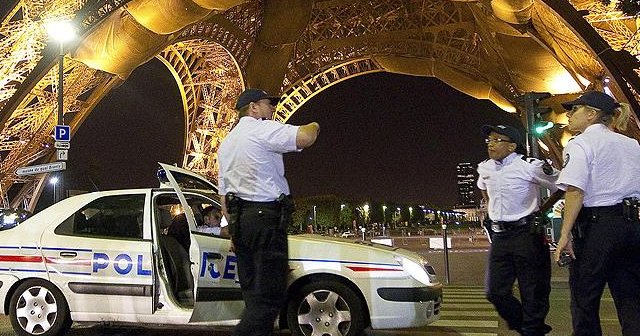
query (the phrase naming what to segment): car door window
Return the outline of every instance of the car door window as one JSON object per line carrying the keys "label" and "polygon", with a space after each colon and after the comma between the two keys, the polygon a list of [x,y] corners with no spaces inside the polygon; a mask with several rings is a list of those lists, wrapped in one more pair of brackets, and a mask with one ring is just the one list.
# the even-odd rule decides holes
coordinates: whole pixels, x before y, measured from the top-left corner
{"label": "car door window", "polygon": [[108,196],[102,197],[91,202],[70,216],[55,229],[55,234],[66,235],[123,239],[142,239],[143,235],[143,221],[145,194],[136,194],[134,195],[124,195]]}

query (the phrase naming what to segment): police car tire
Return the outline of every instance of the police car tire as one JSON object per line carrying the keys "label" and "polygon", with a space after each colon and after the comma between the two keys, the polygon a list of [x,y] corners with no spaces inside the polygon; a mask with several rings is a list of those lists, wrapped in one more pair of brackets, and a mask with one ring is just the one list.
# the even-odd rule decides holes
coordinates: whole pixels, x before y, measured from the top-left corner
{"label": "police car tire", "polygon": [[[287,305],[287,322],[292,336],[309,336],[313,334],[355,336],[360,334],[364,328],[365,321],[363,305],[361,299],[349,288],[340,282],[328,280],[323,280],[310,283],[303,286],[295,293],[291,297]],[[341,312],[349,312],[350,317],[346,318]],[[300,320],[304,320],[307,322],[300,325]],[[316,305],[313,310],[310,304]],[[314,328],[318,329],[314,334]]]}
{"label": "police car tire", "polygon": [[[10,321],[16,335],[25,336],[31,336],[35,335],[44,336],[62,335],[66,333],[71,325],[71,319],[67,303],[63,295],[57,287],[47,281],[36,279],[26,281],[17,287],[10,300],[9,313]],[[28,322],[35,322],[34,327],[27,331],[25,328]],[[37,309],[44,310],[50,310],[51,313],[38,315]],[[24,309],[28,305],[32,306],[31,310]],[[37,323],[46,321],[48,323]]]}

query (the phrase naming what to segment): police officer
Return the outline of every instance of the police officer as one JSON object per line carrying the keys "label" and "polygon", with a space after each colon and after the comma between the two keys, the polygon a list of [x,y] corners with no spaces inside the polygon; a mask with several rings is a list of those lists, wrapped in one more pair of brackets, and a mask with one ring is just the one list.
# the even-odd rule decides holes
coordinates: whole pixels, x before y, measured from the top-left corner
{"label": "police officer", "polygon": [[287,283],[288,263],[287,237],[286,232],[290,209],[288,205],[289,186],[284,174],[283,153],[299,151],[314,144],[319,131],[319,124],[314,122],[301,126],[287,125],[271,120],[279,98],[257,89],[247,89],[238,97],[235,108],[239,111],[239,121],[222,142],[218,152],[219,174],[219,193],[222,197],[222,210],[229,223],[232,241],[238,260],[238,274],[245,306],[241,321],[233,331],[235,336],[260,335],[272,335],[274,322],[282,306]]}
{"label": "police officer", "polygon": [[607,94],[596,91],[587,91],[575,100],[563,104],[569,118],[568,131],[580,134],[568,143],[564,152],[564,167],[557,182],[559,188],[566,189],[565,203],[561,235],[555,255],[556,260],[560,259],[561,252],[568,252],[574,259],[570,266],[571,309],[575,336],[602,335],[599,316],[599,305],[604,286],[608,284],[615,303],[623,335],[640,335],[640,227],[637,208],[631,208],[635,202],[628,197],[640,197],[640,146],[637,141],[615,132],[611,128],[624,130],[630,113],[629,106],[620,104]]}
{"label": "police officer", "polygon": [[[554,169],[545,171],[543,161],[523,156],[524,149],[522,137],[519,131],[513,127],[505,125],[490,126],[485,124],[481,130],[486,136],[489,158],[478,165],[478,178],[477,185],[488,205],[488,212],[492,225],[492,241],[486,278],[486,291],[487,299],[492,302],[499,314],[507,323],[510,329],[518,331],[522,335],[533,336],[544,335],[552,329],[544,323],[549,309],[550,277],[550,258],[548,245],[542,229],[535,226],[535,214],[539,206],[540,186],[556,191],[555,183],[558,171]],[[521,302],[513,294],[512,289],[516,278],[519,286]]]}

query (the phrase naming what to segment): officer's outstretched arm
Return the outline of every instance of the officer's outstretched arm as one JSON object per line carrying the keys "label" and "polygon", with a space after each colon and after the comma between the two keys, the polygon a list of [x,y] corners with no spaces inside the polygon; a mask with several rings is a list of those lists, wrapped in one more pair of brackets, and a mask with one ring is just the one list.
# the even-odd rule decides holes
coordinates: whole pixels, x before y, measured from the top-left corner
{"label": "officer's outstretched arm", "polygon": [[313,122],[306,125],[299,126],[296,136],[296,145],[298,149],[306,148],[310,146],[314,143],[317,138],[319,131],[320,127],[317,122]]}

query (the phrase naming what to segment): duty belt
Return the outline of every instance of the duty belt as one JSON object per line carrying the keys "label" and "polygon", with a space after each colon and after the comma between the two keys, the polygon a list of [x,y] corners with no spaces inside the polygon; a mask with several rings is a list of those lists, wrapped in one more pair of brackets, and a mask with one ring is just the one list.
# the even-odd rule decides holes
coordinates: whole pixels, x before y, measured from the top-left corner
{"label": "duty belt", "polygon": [[587,232],[593,224],[597,224],[601,218],[622,217],[631,221],[638,222],[638,212],[637,203],[631,203],[632,199],[624,199],[623,203],[619,203],[614,205],[608,206],[582,207],[578,215],[575,223],[572,229],[572,234],[574,238],[581,239],[585,237]]}
{"label": "duty belt", "polygon": [[268,209],[275,210],[279,210],[281,206],[281,203],[276,200],[272,201],[264,202],[249,201],[243,200],[241,199],[239,203],[240,207],[245,209],[256,208]]}
{"label": "duty belt", "polygon": [[583,207],[581,210],[582,214],[581,215],[589,217],[593,216],[614,215],[623,215],[623,203],[619,203],[614,205],[608,206],[587,207]]}
{"label": "duty belt", "polygon": [[512,230],[519,228],[523,226],[529,225],[534,216],[530,215],[520,219],[516,221],[501,221],[493,222],[491,226],[492,231],[496,233],[506,232]]}

